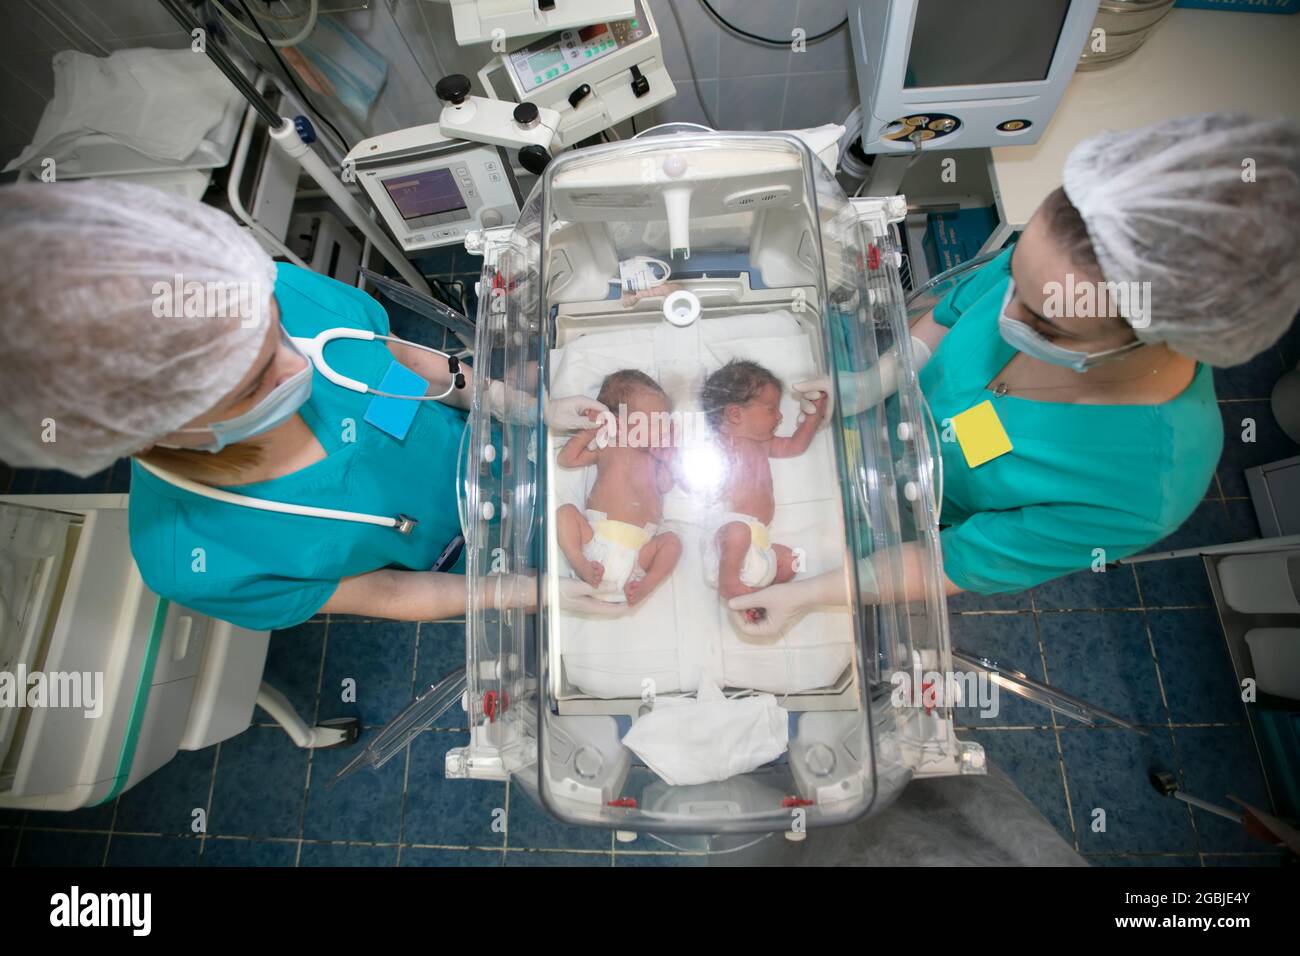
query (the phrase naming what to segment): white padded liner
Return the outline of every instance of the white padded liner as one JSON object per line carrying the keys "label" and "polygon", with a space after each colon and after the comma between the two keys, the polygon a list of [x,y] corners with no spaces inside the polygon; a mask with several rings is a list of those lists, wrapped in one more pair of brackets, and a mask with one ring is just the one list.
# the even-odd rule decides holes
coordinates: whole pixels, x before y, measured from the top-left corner
{"label": "white padded liner", "polygon": [[[664,499],[664,528],[682,537],[683,554],[672,574],[647,600],[620,617],[606,618],[563,612],[559,622],[562,659],[567,680],[585,694],[597,698],[641,697],[651,680],[654,694],[695,691],[703,671],[724,687],[792,694],[828,686],[840,677],[852,658],[852,623],[848,609],[812,610],[775,643],[756,643],[737,629],[716,591],[704,582],[701,539],[706,522],[707,497],[675,488]],[[623,368],[637,368],[658,380],[678,410],[698,409],[698,390],[705,376],[733,358],[751,359],[772,370],[785,384],[780,435],[793,432],[800,409],[789,391],[790,384],[818,374],[811,339],[789,311],[781,311],[705,319],[683,330],[665,323],[582,335],[552,353],[550,395],[596,395],[605,375]],[[824,427],[802,457],[771,461],[777,512],[771,527],[771,541],[804,550],[807,576],[843,565],[845,540],[841,502],[830,436]],[[550,489],[552,510],[570,502],[583,509],[596,467],[574,470],[552,467]],[[554,436],[550,453],[557,456],[566,436]],[[561,555],[562,574],[573,574]]]}

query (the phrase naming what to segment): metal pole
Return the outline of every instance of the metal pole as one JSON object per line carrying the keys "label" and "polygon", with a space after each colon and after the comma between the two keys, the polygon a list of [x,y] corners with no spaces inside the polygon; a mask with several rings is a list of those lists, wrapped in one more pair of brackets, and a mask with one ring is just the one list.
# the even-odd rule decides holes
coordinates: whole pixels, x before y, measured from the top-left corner
{"label": "metal pole", "polygon": [[[223,73],[266,122],[273,128],[279,124],[281,119],[247,78],[239,67],[216,45],[205,41],[202,48],[209,58]],[[179,0],[160,0],[160,2],[181,25],[188,35],[195,29],[202,29],[201,24],[191,18]]]}
{"label": "metal pole", "polygon": [[1146,563],[1180,558],[1222,554],[1260,554],[1300,547],[1300,535],[1291,535],[1196,547],[1136,555],[1110,562],[1110,566]]}

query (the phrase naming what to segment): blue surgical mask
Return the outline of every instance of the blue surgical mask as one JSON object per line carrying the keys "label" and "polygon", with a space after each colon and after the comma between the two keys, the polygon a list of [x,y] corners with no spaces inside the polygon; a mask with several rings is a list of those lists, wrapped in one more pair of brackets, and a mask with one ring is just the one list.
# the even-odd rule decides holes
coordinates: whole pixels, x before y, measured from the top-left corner
{"label": "blue surgical mask", "polygon": [[313,365],[294,341],[282,330],[282,338],[292,351],[304,358],[304,367],[279,385],[252,408],[234,418],[211,423],[202,427],[179,429],[177,434],[210,434],[212,439],[206,446],[182,446],[188,449],[215,453],[230,445],[271,430],[281,424],[298,411],[310,397],[312,386]]}
{"label": "blue surgical mask", "polygon": [[1022,353],[1046,363],[1069,368],[1077,372],[1083,372],[1112,358],[1134,350],[1144,344],[1138,341],[1116,348],[1096,353],[1089,353],[1065,348],[1052,342],[1024,322],[1007,314],[1007,308],[1014,294],[1015,282],[1010,280],[998,320],[999,332],[1006,343]]}

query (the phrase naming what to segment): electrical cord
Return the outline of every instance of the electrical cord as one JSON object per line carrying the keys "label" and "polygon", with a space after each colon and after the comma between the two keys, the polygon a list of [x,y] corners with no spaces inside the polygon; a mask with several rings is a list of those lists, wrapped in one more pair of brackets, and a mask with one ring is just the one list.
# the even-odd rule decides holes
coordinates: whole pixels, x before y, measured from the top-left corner
{"label": "electrical cord", "polygon": [[[334,135],[342,146],[344,154],[351,152],[351,145],[348,141],[330,121],[311,101],[299,85],[293,72],[281,55],[279,51],[266,34],[257,18],[253,15],[245,0],[236,0],[252,22],[274,55],[281,68],[306,108],[313,112]],[[230,17],[229,13],[222,8],[220,0],[213,0],[214,4]]]}
{"label": "electrical cord", "polygon": [[[793,39],[772,39],[749,32],[736,26],[721,16],[707,0],[700,0],[700,2],[718,23],[731,32],[753,42],[776,47],[789,47]],[[846,16],[838,24],[820,33],[805,38],[804,43],[809,44],[816,43],[829,37],[848,25],[848,17]]]}
{"label": "electrical cord", "polygon": [[863,121],[861,107],[857,105],[848,115],[843,122],[845,132],[839,142],[838,169],[852,180],[864,180],[870,175],[870,165],[861,161],[854,155],[852,147],[860,142],[863,129]]}
{"label": "electrical cord", "polygon": [[432,286],[437,298],[449,307],[459,312],[463,315],[468,316],[468,311],[465,286],[459,279],[450,281],[432,277],[426,277]]}
{"label": "electrical cord", "polygon": [[700,88],[700,82],[689,43],[686,39],[688,35],[683,26],[677,6],[677,0],[669,0],[669,7],[682,40],[682,47],[685,53],[692,80],[692,84],[703,114],[709,125],[714,130],[718,129],[718,124],[705,100]]}
{"label": "electrical cord", "polygon": [[[293,37],[271,40],[261,29],[259,20],[244,6],[245,13],[258,27],[257,34],[236,19],[218,0],[214,0],[214,4],[223,17],[234,27],[254,40],[260,39],[269,46],[286,48],[295,46],[307,37],[315,28],[319,10],[319,0],[309,0],[308,11],[302,29]],[[295,16],[276,16],[269,11],[269,1],[266,18],[278,22],[297,20]]]}

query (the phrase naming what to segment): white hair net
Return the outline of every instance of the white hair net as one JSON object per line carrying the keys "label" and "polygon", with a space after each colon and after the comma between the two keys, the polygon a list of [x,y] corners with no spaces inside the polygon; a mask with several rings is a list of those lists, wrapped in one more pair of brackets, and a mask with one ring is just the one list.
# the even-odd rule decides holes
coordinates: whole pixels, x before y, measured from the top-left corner
{"label": "white hair net", "polygon": [[1105,280],[1110,283],[1150,282],[1149,299],[1141,317],[1126,313],[1140,341],[1165,343],[1176,352],[1216,366],[1232,366],[1249,360],[1277,341],[1300,309],[1300,123],[1280,118],[1262,118],[1233,113],[1211,113],[1173,119],[1131,131],[1099,133],[1075,146],[1064,167],[1064,191],[1085,222]]}
{"label": "white hair net", "polygon": [[17,467],[54,467],[85,477],[142,448],[211,409],[249,373],[265,339],[276,272],[272,259],[231,217],[212,207],[152,188],[110,181],[88,181],[65,184],[23,184],[0,188],[0,410],[0,460]]}

